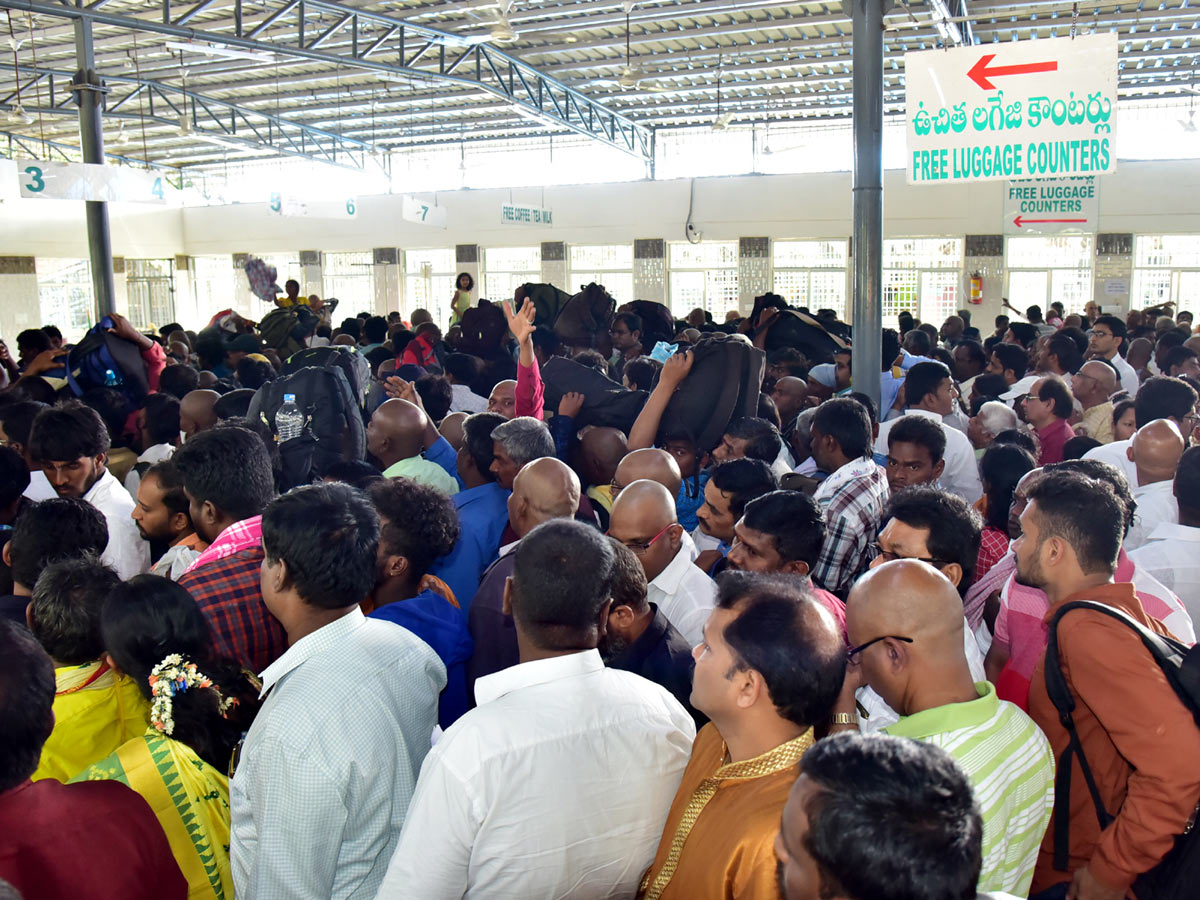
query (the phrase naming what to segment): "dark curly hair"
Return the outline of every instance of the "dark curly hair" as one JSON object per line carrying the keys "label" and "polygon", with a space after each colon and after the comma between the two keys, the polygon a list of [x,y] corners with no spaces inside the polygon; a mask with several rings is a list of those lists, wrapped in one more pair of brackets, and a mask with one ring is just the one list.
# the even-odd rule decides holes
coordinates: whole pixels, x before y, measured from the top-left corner
{"label": "dark curly hair", "polygon": [[460,534],[457,512],[451,499],[436,489],[405,478],[384,479],[369,486],[367,492],[381,518],[380,544],[386,554],[404,556],[408,561],[415,580],[422,578],[437,559],[451,552]]}

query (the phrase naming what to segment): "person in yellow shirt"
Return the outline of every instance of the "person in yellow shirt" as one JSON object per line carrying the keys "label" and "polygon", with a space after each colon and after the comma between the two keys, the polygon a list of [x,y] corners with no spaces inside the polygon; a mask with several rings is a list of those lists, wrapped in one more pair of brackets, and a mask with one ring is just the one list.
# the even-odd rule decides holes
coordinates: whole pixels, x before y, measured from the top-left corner
{"label": "person in yellow shirt", "polygon": [[53,562],[39,575],[27,613],[29,628],[55,663],[56,695],[53,704],[55,727],[45,744],[33,779],[54,778],[64,782],[146,730],[149,722],[149,705],[132,680],[114,669],[104,657],[100,626],[100,611],[107,597],[121,584],[115,572],[92,556]]}
{"label": "person in yellow shirt", "polygon": [[114,671],[125,672],[151,704],[150,728],[76,776],[73,781],[118,780],[142,796],[159,820],[180,870],[187,879],[189,900],[234,900],[229,858],[230,818],[228,774],[234,749],[258,710],[260,682],[235,663],[214,656],[210,626],[187,590],[163,577],[146,574],[119,585],[104,604],[100,625],[108,663]]}
{"label": "person in yellow shirt", "polygon": [[794,579],[743,572],[722,575],[718,603],[705,624],[703,638],[693,651],[696,662],[690,703],[712,720],[697,734],[691,757],[671,807],[653,863],[643,878],[638,900],[778,900],[774,843],[781,814],[796,776],[796,765],[814,741],[814,727],[828,722],[846,670],[846,650],[835,619]]}

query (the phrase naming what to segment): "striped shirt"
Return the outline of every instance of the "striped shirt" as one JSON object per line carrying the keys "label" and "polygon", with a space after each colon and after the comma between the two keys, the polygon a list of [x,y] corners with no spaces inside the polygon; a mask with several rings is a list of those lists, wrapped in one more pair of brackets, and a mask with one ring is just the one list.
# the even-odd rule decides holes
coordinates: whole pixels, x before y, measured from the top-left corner
{"label": "striped shirt", "polygon": [[978,887],[979,891],[1004,891],[1026,896],[1030,888],[1039,849],[1050,819],[1054,796],[1054,760],[1047,739],[1032,719],[1013,704],[998,699],[991,683],[978,681],[975,686],[980,695],[977,700],[938,707],[907,716],[885,730],[892,735],[927,741],[947,751],[971,778],[983,821],[983,863]]}

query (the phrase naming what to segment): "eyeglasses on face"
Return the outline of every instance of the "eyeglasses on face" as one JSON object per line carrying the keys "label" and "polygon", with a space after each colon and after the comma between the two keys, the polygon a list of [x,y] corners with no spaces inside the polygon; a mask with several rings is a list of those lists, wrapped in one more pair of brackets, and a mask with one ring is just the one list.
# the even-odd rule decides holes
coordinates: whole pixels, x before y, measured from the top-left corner
{"label": "eyeglasses on face", "polygon": [[847,652],[847,660],[852,663],[855,662],[855,657],[863,651],[873,645],[881,641],[889,639],[895,640],[907,643],[913,643],[913,638],[894,635],[882,635],[864,643],[856,647],[850,648]]}
{"label": "eyeglasses on face", "polygon": [[914,560],[924,562],[937,567],[948,564],[948,561],[929,557],[917,557],[905,556],[890,550],[886,550],[877,541],[868,546],[872,554],[872,558],[882,558],[885,563],[900,559]]}
{"label": "eyeglasses on face", "polygon": [[1094,330],[1094,328],[1090,334],[1094,337],[1105,338],[1109,338],[1113,337],[1112,332]]}
{"label": "eyeglasses on face", "polygon": [[[666,526],[652,538],[648,540],[625,540],[617,539],[633,553],[639,555],[648,551],[675,523]],[[607,536],[612,536],[610,532],[606,532]]]}

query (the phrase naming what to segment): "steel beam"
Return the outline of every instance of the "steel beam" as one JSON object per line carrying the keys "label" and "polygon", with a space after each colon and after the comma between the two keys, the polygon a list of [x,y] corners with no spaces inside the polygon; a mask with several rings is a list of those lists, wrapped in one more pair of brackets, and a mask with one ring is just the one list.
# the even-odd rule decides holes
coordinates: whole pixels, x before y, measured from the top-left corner
{"label": "steel beam", "polygon": [[[483,90],[498,99],[536,114],[550,126],[574,131],[642,159],[650,158],[653,144],[650,130],[499,50],[453,34],[421,26],[391,16],[350,7],[332,0],[266,0],[264,13],[257,23],[246,22],[245,9],[231,21],[204,22],[201,28],[184,27],[171,19],[170,0],[159,0],[161,16],[155,19],[129,16],[95,7],[59,5],[41,0],[0,0],[0,7],[132,31],[159,34],[183,40],[208,42],[236,49],[275,54],[291,60],[320,62],[336,66],[370,70],[405,78]],[[475,66],[459,66],[454,53],[427,53],[432,46],[471,49]],[[320,35],[316,42],[324,43],[344,28],[349,39],[336,46],[313,46],[314,42],[306,42],[306,29]],[[519,97],[514,89],[519,82],[536,86]],[[406,53],[406,43],[427,45],[414,54]],[[198,10],[195,5],[184,17]]]}
{"label": "steel beam", "polygon": [[[882,135],[883,113],[883,0],[852,0],[853,36],[853,131],[854,149],[853,172],[853,325],[852,368],[854,389],[871,397],[879,408],[881,395],[881,353],[882,308],[881,303],[883,198]],[[881,420],[886,411],[879,409]]]}
{"label": "steel beam", "polygon": [[[92,42],[92,22],[85,18],[75,20],[76,51],[79,70],[72,82],[78,108],[82,156],[85,163],[104,164],[105,160],[101,116],[105,87],[95,70],[94,50]],[[85,207],[91,271],[97,319],[115,312],[115,292],[111,240],[107,207],[107,203],[102,201],[86,201]]]}

